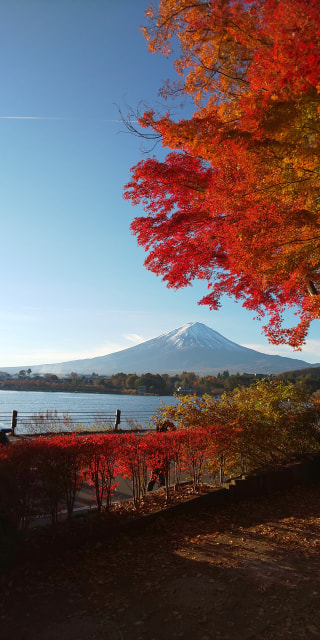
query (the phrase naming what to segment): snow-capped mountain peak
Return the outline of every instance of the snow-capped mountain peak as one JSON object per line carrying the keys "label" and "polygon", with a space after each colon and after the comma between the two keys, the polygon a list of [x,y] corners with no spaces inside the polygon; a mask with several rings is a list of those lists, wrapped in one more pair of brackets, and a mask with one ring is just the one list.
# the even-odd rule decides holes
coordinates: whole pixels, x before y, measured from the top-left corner
{"label": "snow-capped mountain peak", "polygon": [[214,330],[199,322],[190,322],[160,337],[165,338],[167,342],[177,349],[180,349],[194,347],[212,349],[222,349],[230,351],[236,351],[243,350],[244,348],[229,340]]}
{"label": "snow-capped mountain peak", "polygon": [[[132,347],[110,354],[89,359],[46,365],[33,366],[32,371],[38,373],[68,373],[72,371],[83,374],[95,372],[105,375],[112,375],[120,372],[141,374],[147,372],[157,374],[167,373],[171,375],[185,371],[192,371],[199,375],[215,375],[227,369],[230,373],[245,372],[269,374],[313,366],[304,361],[273,355],[268,355],[239,345],[226,338],[216,331],[199,322],[191,322],[167,333]],[[15,369],[19,371],[22,367]]]}

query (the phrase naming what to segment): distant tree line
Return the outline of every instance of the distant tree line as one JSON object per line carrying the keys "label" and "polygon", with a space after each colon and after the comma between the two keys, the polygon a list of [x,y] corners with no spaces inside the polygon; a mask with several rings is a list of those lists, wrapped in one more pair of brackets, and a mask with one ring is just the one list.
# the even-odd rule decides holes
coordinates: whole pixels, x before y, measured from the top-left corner
{"label": "distant tree line", "polygon": [[255,384],[257,380],[267,378],[271,380],[282,380],[293,384],[303,389],[310,394],[316,393],[320,398],[320,367],[291,371],[276,375],[271,375],[244,373],[230,374],[228,369],[215,375],[198,376],[193,372],[184,372],[176,375],[147,373],[140,375],[133,373],[118,373],[109,377],[96,374],[82,375],[75,373],[65,377],[59,377],[55,374],[33,375],[31,369],[22,370],[15,377],[5,373],[0,373],[0,390],[51,391],[93,393],[107,393],[141,395],[145,394],[166,395],[195,393],[200,396],[204,394],[220,395],[225,391],[232,391],[239,387],[247,388]]}

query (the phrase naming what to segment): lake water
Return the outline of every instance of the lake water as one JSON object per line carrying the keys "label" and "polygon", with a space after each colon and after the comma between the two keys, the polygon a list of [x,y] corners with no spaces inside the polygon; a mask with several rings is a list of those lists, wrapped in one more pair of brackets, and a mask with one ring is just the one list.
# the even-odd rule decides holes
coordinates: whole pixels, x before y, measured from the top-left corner
{"label": "lake water", "polygon": [[26,431],[26,427],[35,415],[56,412],[61,416],[67,413],[74,423],[79,424],[83,427],[98,424],[102,426],[114,426],[116,410],[121,410],[121,428],[129,428],[138,422],[142,428],[146,428],[155,412],[162,402],[167,405],[174,405],[178,401],[172,396],[139,396],[108,394],[101,394],[46,392],[8,391],[0,390],[0,424],[7,428],[11,427],[11,418],[13,409],[18,412],[17,433]]}

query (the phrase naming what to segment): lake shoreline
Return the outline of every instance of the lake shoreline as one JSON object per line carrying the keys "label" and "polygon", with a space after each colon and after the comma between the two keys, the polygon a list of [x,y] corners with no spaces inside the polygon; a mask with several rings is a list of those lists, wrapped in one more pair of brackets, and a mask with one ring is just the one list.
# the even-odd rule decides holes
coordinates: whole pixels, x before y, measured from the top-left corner
{"label": "lake shoreline", "polygon": [[[43,393],[65,393],[78,394],[78,393],[94,395],[112,395],[142,397],[146,396],[155,397],[159,397],[159,394],[152,393],[148,393],[130,392],[130,390],[122,391],[118,391],[112,390],[108,391],[90,390],[83,389],[79,390],[72,390],[65,388],[58,389],[54,388],[43,387],[37,388],[31,387],[27,385],[17,388],[15,386],[5,385],[0,385],[0,391],[28,392]],[[169,397],[167,394],[165,397]]]}
{"label": "lake shoreline", "polygon": [[116,412],[121,411],[121,425],[129,425],[133,423],[139,423],[143,428],[148,426],[162,404],[169,405],[174,405],[178,402],[176,396],[166,396],[99,393],[31,391],[4,390],[0,389],[0,422],[4,428],[11,428],[12,412],[17,411],[18,426],[30,422],[32,416],[49,413],[50,414],[56,413],[60,416],[68,414],[75,423],[82,423],[82,425],[89,425],[103,421],[114,425]]}

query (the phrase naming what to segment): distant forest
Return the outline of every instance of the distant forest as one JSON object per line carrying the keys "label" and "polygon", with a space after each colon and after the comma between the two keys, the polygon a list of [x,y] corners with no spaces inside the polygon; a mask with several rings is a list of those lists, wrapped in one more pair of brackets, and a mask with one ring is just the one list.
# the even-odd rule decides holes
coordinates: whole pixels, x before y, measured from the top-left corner
{"label": "distant forest", "polygon": [[258,380],[266,378],[273,380],[281,380],[301,386],[310,394],[314,393],[320,397],[320,367],[310,368],[292,371],[274,375],[254,374],[246,373],[231,374],[226,370],[216,376],[211,375],[199,376],[192,372],[185,372],[171,376],[167,374],[155,374],[147,373],[143,375],[120,373],[108,377],[95,374],[89,375],[81,375],[74,373],[65,377],[59,377],[53,374],[37,375],[32,374],[32,369],[22,370],[17,375],[13,376],[0,372],[0,389],[7,390],[102,393],[142,395],[146,394],[157,395],[171,395],[175,393],[204,395],[202,394],[220,395],[225,391],[231,391],[238,387],[248,387],[252,385]]}

